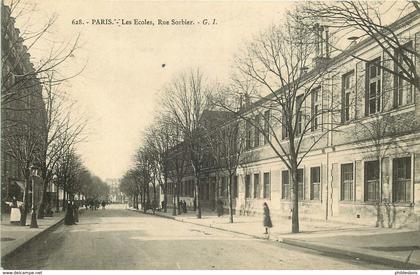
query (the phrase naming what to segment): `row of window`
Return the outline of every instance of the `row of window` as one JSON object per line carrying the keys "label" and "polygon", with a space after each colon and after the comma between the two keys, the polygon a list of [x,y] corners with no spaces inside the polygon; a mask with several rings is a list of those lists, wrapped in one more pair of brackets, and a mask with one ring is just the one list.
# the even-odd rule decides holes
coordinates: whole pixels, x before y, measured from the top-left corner
{"label": "row of window", "polygon": [[[366,64],[366,68],[365,81],[366,85],[365,98],[365,116],[382,112],[385,102],[383,102],[383,87],[381,69],[384,65],[381,66],[381,59],[379,56]],[[355,118],[354,105],[355,107],[355,89],[354,70],[342,75],[342,122],[346,122]],[[404,74],[402,67],[395,64],[394,67],[395,76],[394,74],[393,97],[393,108],[413,103],[413,88],[411,84],[403,78]],[[402,60],[404,55],[400,52],[396,52],[395,54],[398,64],[405,64]],[[412,48],[412,42],[409,42],[405,47]]]}
{"label": "row of window", "polygon": [[[310,200],[320,200],[320,171],[321,171],[319,166],[315,167],[310,167]],[[287,169],[282,172],[282,199],[290,199],[291,193],[291,178]],[[303,184],[304,180],[303,169],[298,169],[297,173],[298,191],[298,199],[303,201],[304,197],[304,191]]]}
{"label": "row of window", "polygon": [[263,189],[263,198],[268,199],[270,199],[271,195],[271,185],[270,174],[270,172],[263,173],[263,182],[261,187],[260,181],[260,175],[259,173],[253,174],[253,191],[251,188],[251,175],[249,175],[249,174],[245,176],[245,198],[261,198],[261,188]]}
{"label": "row of window", "polygon": [[[411,157],[404,157],[402,158],[396,158],[392,160],[392,202],[411,202]],[[364,201],[379,201],[381,198],[380,173],[379,163],[378,159],[373,161],[366,161],[364,165]],[[352,201],[354,194],[355,179],[354,172],[354,163],[341,164],[341,200]]]}
{"label": "row of window", "polygon": [[[392,163],[392,202],[411,202],[411,157],[404,157],[402,158],[393,158]],[[379,201],[381,197],[380,175],[379,160],[364,161],[364,201]],[[253,198],[258,199],[258,198],[271,199],[271,181],[270,172],[266,172],[262,174],[262,184],[260,178],[261,174],[259,173],[245,175],[245,199]],[[340,199],[344,201],[354,201],[355,176],[354,163],[341,164],[340,174],[341,172],[340,181],[341,188]],[[310,200],[321,200],[321,170],[319,166],[310,168],[309,189],[310,187]],[[281,199],[290,199],[291,193],[291,176],[288,170],[281,171]],[[227,185],[228,181],[228,177],[222,177],[218,183],[213,177],[216,187],[215,191],[219,197],[228,197],[228,190]],[[298,192],[298,200],[304,200],[304,170],[299,168],[297,172]],[[194,188],[193,181],[185,181],[180,186],[180,196],[194,196]],[[208,183],[202,185],[200,192],[201,197],[208,200],[210,191]],[[233,198],[238,198],[238,178],[235,176],[232,183],[232,194]],[[174,184],[169,184],[168,192],[173,194],[174,190]]]}
{"label": "row of window", "polygon": [[[261,117],[260,115],[256,115],[253,120],[253,121],[252,125],[248,120],[246,123],[246,136],[245,145],[246,149],[248,149],[255,148],[268,143],[269,136],[270,110],[266,110],[263,115],[262,120],[262,128],[261,125]],[[263,138],[262,143],[261,141],[261,134]],[[260,131],[261,127],[263,130],[263,132]]]}

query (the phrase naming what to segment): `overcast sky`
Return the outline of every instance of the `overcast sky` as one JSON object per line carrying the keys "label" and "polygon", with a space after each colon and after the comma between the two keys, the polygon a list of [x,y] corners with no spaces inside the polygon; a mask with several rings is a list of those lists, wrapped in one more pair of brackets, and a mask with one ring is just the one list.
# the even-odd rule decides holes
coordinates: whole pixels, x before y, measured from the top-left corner
{"label": "overcast sky", "polygon": [[[120,177],[129,167],[143,131],[151,121],[158,102],[157,93],[176,73],[190,67],[200,67],[210,79],[227,80],[233,56],[248,38],[271,24],[280,21],[286,9],[291,6],[291,2],[263,2],[239,1],[202,2],[172,1],[107,1],[43,0],[38,2],[36,11],[31,14],[32,28],[39,27],[55,12],[59,17],[48,37],[50,41],[69,41],[80,33],[80,49],[66,66],[62,70],[76,70],[87,62],[87,66],[81,75],[70,81],[70,86],[65,89],[78,103],[77,113],[87,115],[90,121],[88,140],[79,146],[79,151],[87,167],[95,174],[103,179]],[[185,19],[195,21],[195,26],[157,26],[157,19]],[[121,19],[128,20],[137,19],[155,21],[155,26],[144,26],[137,25],[121,26]],[[41,44],[31,53],[36,58],[43,57],[51,44]],[[92,25],[92,19],[119,19],[115,25]],[[206,26],[201,23],[203,19],[216,20],[217,25]],[[73,19],[83,19],[84,25],[72,24]]]}

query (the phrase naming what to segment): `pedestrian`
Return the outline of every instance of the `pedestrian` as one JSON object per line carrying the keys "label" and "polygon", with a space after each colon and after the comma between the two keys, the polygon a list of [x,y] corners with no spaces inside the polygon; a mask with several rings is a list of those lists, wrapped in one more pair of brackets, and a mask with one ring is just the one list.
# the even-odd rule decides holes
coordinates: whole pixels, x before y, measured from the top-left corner
{"label": "pedestrian", "polygon": [[74,217],[73,209],[71,201],[68,201],[67,203],[67,207],[65,215],[64,224],[67,225],[73,225],[75,224]]}
{"label": "pedestrian", "polygon": [[270,215],[270,211],[268,206],[266,202],[264,202],[263,207],[264,213],[264,217],[263,224],[265,228],[265,233],[263,234],[268,234],[268,228],[270,228],[272,227],[272,223]]}
{"label": "pedestrian", "polygon": [[223,214],[223,203],[222,199],[219,198],[217,201],[217,213],[218,217],[222,216]]}
{"label": "pedestrian", "polygon": [[187,213],[187,204],[185,200],[184,200],[182,204],[183,212],[186,213]]}
{"label": "pedestrian", "polygon": [[105,203],[104,199],[101,204],[102,205],[102,209],[105,210],[106,201]]}

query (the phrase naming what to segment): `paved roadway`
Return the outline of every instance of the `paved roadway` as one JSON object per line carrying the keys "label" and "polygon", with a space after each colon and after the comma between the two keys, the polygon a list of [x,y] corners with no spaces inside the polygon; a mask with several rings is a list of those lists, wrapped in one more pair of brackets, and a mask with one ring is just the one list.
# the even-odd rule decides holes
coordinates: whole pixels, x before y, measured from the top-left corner
{"label": "paved roadway", "polygon": [[28,248],[5,262],[2,266],[7,269],[77,269],[81,270],[90,269],[389,269],[389,267],[361,262],[357,260],[348,258],[337,258],[314,251],[252,238],[232,233],[162,218],[122,209],[105,209],[107,210],[88,211],[80,216],[80,222],[74,226],[60,226],[54,231],[36,241]]}

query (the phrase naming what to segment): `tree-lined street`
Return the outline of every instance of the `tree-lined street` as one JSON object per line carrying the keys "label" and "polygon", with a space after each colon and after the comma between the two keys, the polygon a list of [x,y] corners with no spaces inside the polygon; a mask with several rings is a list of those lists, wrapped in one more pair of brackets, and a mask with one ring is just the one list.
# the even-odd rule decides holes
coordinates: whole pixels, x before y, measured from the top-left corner
{"label": "tree-lined street", "polygon": [[210,228],[189,224],[131,211],[115,206],[111,209],[92,211],[87,211],[80,216],[80,223],[76,226],[61,226],[32,245],[30,249],[23,251],[14,257],[7,260],[3,266],[8,269],[79,269],[152,269],[292,269],[389,269],[389,267],[361,262],[353,259],[338,258],[310,250],[255,239],[241,235]]}

